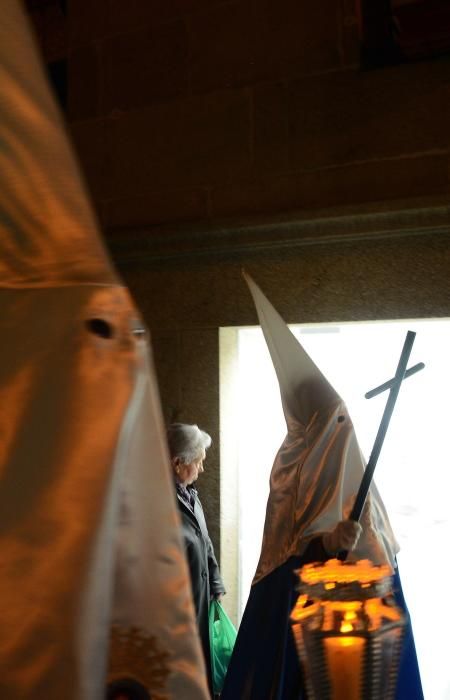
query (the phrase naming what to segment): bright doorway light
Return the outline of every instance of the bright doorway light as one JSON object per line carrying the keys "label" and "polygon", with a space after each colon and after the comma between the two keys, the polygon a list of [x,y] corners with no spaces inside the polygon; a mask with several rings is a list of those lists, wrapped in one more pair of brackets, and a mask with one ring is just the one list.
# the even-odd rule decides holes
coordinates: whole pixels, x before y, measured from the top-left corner
{"label": "bright doorway light", "polygon": [[[346,402],[354,422],[361,448],[368,459],[388,394],[365,400],[365,392],[391,378],[394,374],[407,330],[414,330],[417,334],[409,365],[425,362],[425,370],[404,381],[377,467],[375,478],[389,513],[401,550],[398,560],[405,595],[411,614],[426,700],[450,700],[450,671],[448,667],[446,630],[450,628],[450,609],[446,602],[450,568],[448,554],[450,539],[450,452],[447,442],[450,388],[450,320],[416,320],[412,321],[300,326],[291,327],[307,351]],[[240,621],[259,557],[269,484],[269,476],[274,457],[285,435],[285,427],[276,377],[260,328],[221,329],[222,519],[222,567],[228,584],[232,578],[229,612]]]}

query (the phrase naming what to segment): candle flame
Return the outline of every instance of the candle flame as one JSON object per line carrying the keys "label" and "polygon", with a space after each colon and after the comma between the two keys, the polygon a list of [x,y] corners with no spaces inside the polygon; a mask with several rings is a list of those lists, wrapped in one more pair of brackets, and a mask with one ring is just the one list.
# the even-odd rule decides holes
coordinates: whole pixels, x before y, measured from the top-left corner
{"label": "candle flame", "polygon": [[353,627],[353,626],[350,621],[349,623],[345,621],[341,623],[340,628],[340,632],[346,634],[344,633],[352,632],[354,628]]}

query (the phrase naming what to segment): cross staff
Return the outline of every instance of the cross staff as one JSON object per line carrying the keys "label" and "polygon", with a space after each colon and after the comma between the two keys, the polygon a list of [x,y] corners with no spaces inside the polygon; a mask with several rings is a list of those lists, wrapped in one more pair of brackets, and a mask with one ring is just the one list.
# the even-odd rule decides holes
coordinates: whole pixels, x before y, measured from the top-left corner
{"label": "cross staff", "polygon": [[[370,457],[367,465],[351,512],[349,518],[350,520],[359,521],[367,496],[378,459],[395,405],[401,385],[406,375],[409,376],[418,371],[424,367],[423,363],[416,365],[409,370],[406,369],[416,334],[412,331],[408,331],[394,378],[365,395],[369,398],[389,388],[389,395]],[[341,561],[345,561],[348,551],[341,551],[338,556]]]}
{"label": "cross staff", "polygon": [[[391,389],[394,384],[396,380],[394,378],[371,390],[365,394],[365,398],[368,399],[372,398],[388,389]],[[423,362],[420,362],[415,365],[406,371],[404,375],[403,380],[411,376],[424,368],[425,366]]]}

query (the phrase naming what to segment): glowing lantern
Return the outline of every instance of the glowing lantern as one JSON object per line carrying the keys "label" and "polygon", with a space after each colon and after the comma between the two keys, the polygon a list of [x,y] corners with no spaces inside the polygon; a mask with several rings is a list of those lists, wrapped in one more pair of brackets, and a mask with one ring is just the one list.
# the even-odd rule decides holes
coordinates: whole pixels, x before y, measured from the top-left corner
{"label": "glowing lantern", "polygon": [[397,671],[405,622],[404,613],[396,605],[393,600],[389,566],[375,566],[366,559],[355,564],[341,562],[333,558],[324,564],[308,564],[296,573],[300,576],[299,597],[291,615],[291,621],[309,700],[388,700],[394,696]]}

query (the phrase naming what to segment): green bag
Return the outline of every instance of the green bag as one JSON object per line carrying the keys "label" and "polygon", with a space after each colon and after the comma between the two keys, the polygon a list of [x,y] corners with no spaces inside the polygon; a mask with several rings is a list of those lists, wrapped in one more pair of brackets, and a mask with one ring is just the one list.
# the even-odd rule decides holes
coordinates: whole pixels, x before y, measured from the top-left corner
{"label": "green bag", "polygon": [[213,691],[215,694],[219,694],[222,690],[229,663],[233,649],[237,634],[236,629],[221,605],[217,600],[212,600],[209,609],[209,629]]}

